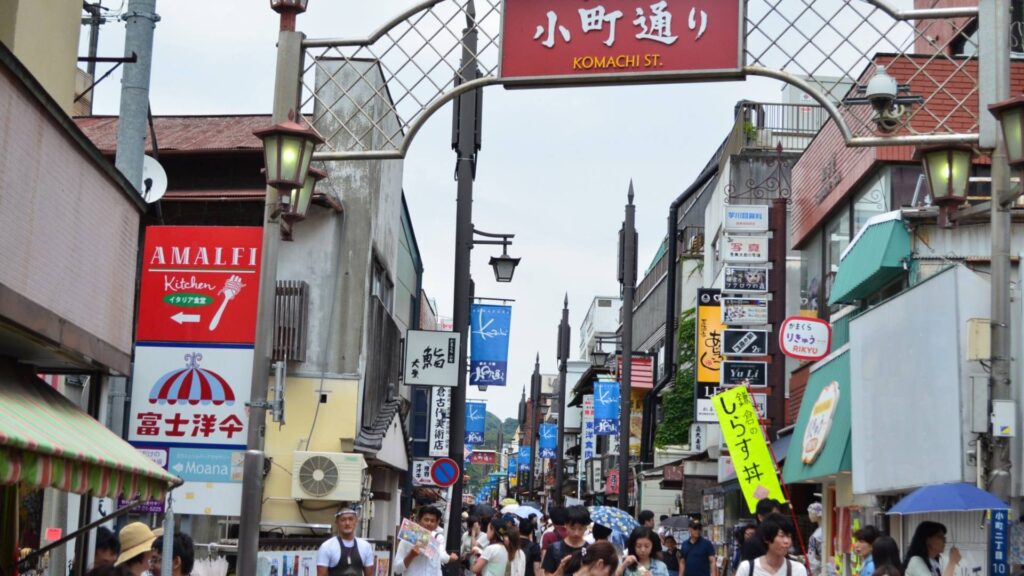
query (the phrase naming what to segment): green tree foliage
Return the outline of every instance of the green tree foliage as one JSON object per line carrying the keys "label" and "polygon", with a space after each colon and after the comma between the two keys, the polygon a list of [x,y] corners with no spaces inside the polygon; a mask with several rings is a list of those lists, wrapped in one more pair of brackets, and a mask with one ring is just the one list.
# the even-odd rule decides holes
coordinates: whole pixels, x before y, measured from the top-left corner
{"label": "green tree foliage", "polygon": [[[518,420],[514,418],[508,418],[503,421],[495,414],[487,412],[485,423],[485,439],[483,444],[475,448],[482,450],[493,450],[500,453],[501,447],[498,443],[500,430],[503,436],[502,442],[506,443],[510,442],[518,426]],[[487,473],[497,471],[496,466],[491,466],[472,464],[466,468],[466,472],[470,477],[470,486],[475,492],[487,479]]]}
{"label": "green tree foliage", "polygon": [[677,338],[679,350],[675,380],[672,387],[662,398],[663,418],[656,430],[654,442],[656,447],[661,448],[665,446],[686,444],[689,440],[689,428],[694,419],[695,399],[695,366],[696,344],[696,327],[695,308],[683,312],[680,317]]}

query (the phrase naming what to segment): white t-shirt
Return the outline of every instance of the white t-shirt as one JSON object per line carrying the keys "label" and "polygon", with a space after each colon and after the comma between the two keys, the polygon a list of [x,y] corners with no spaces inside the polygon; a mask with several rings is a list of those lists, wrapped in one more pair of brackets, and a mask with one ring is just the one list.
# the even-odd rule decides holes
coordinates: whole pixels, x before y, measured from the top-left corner
{"label": "white t-shirt", "polygon": [[[763,556],[755,560],[753,576],[787,576],[787,562],[783,562],[778,571],[772,572],[764,567]],[[788,561],[791,571],[790,576],[807,576],[807,572],[805,567],[802,562],[790,559]],[[736,576],[750,576],[750,570],[749,561],[742,561],[735,571]]]}
{"label": "white t-shirt", "polygon": [[508,562],[508,555],[507,550],[503,544],[498,543],[489,545],[482,551],[481,558],[487,562],[480,574],[487,576],[505,576],[506,565]]}
{"label": "white t-shirt", "polygon": [[[325,541],[319,548],[316,556],[317,566],[322,566],[330,568],[336,567],[342,557],[342,551],[338,536],[332,536],[329,540]],[[360,538],[356,538],[354,543],[358,548],[358,552],[364,568],[375,566],[373,549],[369,542]],[[350,548],[353,544],[352,541],[345,541],[346,548]]]}

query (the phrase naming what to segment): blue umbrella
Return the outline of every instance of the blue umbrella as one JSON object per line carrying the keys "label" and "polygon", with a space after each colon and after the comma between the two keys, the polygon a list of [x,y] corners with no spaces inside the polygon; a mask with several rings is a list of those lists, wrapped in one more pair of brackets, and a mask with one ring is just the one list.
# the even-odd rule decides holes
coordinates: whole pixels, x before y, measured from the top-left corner
{"label": "blue umbrella", "polygon": [[951,483],[926,486],[916,490],[905,497],[889,510],[887,514],[908,514],[942,512],[956,512],[990,510],[1001,510],[1010,509],[1007,504],[991,494],[970,484],[964,483]]}
{"label": "blue umbrella", "polygon": [[588,508],[593,522],[611,529],[615,532],[625,535],[629,535],[635,528],[639,526],[639,522],[627,513],[618,508],[609,506],[592,506]]}

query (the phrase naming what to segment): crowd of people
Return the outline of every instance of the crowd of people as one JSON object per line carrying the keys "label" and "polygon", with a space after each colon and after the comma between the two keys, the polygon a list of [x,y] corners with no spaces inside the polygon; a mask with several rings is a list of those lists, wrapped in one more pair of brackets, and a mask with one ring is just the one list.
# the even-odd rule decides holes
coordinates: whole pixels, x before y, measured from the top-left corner
{"label": "crowd of people", "polygon": [[[703,536],[703,527],[698,519],[689,520],[688,533],[679,543],[671,530],[654,530],[654,515],[645,510],[637,516],[637,527],[627,536],[592,520],[590,512],[582,505],[551,509],[548,517],[501,515],[486,506],[480,515],[464,515],[465,530],[457,550],[447,550],[440,509],[423,506],[414,515],[415,522],[431,537],[414,543],[400,538],[392,561],[393,573],[402,576],[440,576],[449,564],[458,563],[464,576],[803,576],[835,576],[835,567],[823,558],[820,526],[809,536],[805,556],[794,543],[798,535],[791,519],[782,514],[782,504],[763,499],[756,508],[756,523],[736,527],[734,553],[720,571],[715,546]],[[896,541],[872,525],[863,526],[854,532],[854,553],[859,560],[855,576],[954,576],[962,556],[954,545],[944,559],[947,527],[937,522],[924,521],[919,524],[903,556]],[[162,576],[163,534],[138,521],[124,526],[117,535],[102,527],[97,532],[94,564],[88,576]],[[372,544],[355,536],[359,512],[346,507],[335,514],[336,535],[321,543],[316,555],[316,576],[374,576],[375,564]],[[172,576],[189,576],[195,561],[193,541],[187,534],[175,533],[172,544]],[[815,525],[821,521],[821,504],[815,503],[808,508],[808,516]]]}

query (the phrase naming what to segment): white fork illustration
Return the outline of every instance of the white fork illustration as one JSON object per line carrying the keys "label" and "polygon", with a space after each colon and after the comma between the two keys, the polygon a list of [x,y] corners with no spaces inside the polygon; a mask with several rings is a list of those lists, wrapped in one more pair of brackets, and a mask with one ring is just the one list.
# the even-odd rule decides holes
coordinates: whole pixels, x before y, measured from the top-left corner
{"label": "white fork illustration", "polygon": [[212,320],[209,326],[209,331],[214,331],[217,327],[229,301],[231,301],[241,290],[245,286],[242,282],[240,276],[232,274],[226,282],[224,286],[217,294],[224,294],[224,299]]}

